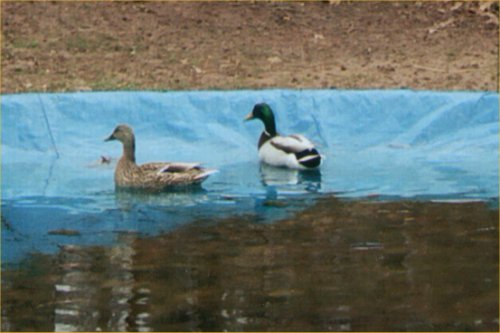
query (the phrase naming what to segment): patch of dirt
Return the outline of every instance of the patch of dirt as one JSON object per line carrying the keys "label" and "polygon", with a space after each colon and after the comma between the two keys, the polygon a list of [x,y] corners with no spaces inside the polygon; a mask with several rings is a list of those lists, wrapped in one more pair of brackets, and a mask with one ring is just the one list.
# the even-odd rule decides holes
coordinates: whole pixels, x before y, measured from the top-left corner
{"label": "patch of dirt", "polygon": [[490,2],[365,2],[326,1],[322,2],[232,2],[228,3],[180,2],[2,2],[2,92],[140,89],[168,90],[173,89],[222,89],[286,87],[293,88],[397,88],[452,90],[498,90],[498,4]]}

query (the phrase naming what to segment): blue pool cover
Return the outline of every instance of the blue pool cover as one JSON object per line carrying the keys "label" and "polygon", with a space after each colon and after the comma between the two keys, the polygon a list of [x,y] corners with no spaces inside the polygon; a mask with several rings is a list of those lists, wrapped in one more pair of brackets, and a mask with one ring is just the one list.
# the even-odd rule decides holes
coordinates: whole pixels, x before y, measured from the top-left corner
{"label": "blue pool cover", "polygon": [[[281,216],[284,212],[307,205],[310,200],[326,193],[349,198],[366,197],[453,200],[496,200],[498,196],[498,94],[490,92],[446,92],[399,90],[243,90],[239,91],[137,92],[94,92],[2,95],[2,262],[16,261],[31,251],[50,251],[65,243],[98,244],[114,242],[121,232],[151,233],[168,230],[195,219],[211,219],[237,214],[257,214],[264,222]],[[168,193],[160,195],[114,195],[113,164],[100,164],[101,156],[111,157],[114,163],[121,153],[119,142],[102,142],[118,123],[127,123],[135,129],[138,162],[169,160],[202,162],[221,171],[207,179],[201,191]],[[311,139],[326,158],[320,174],[313,175],[259,167],[255,146],[263,126],[257,122],[244,123],[243,118],[257,102],[267,102],[275,111],[278,130],[284,133],[302,133]],[[55,230],[77,231],[78,236],[54,235]],[[286,207],[264,204],[270,200],[285,200]]]}

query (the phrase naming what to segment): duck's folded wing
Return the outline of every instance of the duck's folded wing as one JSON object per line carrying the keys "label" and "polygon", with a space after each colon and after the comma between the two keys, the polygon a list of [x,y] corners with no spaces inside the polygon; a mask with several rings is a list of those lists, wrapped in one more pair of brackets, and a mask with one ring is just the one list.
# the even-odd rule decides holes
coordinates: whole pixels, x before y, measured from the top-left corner
{"label": "duck's folded wing", "polygon": [[170,162],[150,162],[152,163],[147,163],[140,165],[140,169],[144,172],[158,172],[170,164]]}
{"label": "duck's folded wing", "polygon": [[201,183],[212,174],[217,172],[219,170],[202,168],[199,163],[188,163],[177,162],[173,163],[170,163],[160,170],[154,174],[155,182],[171,185],[184,185]]}
{"label": "duck's folded wing", "polygon": [[310,140],[299,134],[294,134],[287,136],[279,136],[275,137],[270,140],[270,144],[276,148],[288,154],[293,153],[299,153],[305,150],[311,149],[315,147]]}
{"label": "duck's folded wing", "polygon": [[193,169],[200,169],[200,163],[172,162],[155,162],[151,163],[147,163],[140,166],[143,171],[149,172],[166,173],[164,172],[175,173],[179,173],[186,172]]}
{"label": "duck's folded wing", "polygon": [[200,167],[200,163],[196,163],[176,162],[171,162],[162,169],[161,172],[185,172],[194,169],[199,169]]}

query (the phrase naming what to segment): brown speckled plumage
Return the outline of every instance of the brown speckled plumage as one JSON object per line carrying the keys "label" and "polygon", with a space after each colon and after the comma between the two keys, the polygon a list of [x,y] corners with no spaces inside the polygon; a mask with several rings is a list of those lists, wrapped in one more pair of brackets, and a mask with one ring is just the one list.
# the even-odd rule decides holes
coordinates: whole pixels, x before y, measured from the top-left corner
{"label": "brown speckled plumage", "polygon": [[142,165],[137,165],[135,161],[135,138],[132,129],[127,125],[118,125],[113,132],[105,141],[117,140],[123,143],[123,154],[117,164],[114,175],[115,183],[117,188],[122,188],[151,191],[161,191],[172,187],[199,184],[205,180],[208,176],[217,171],[200,167],[198,163],[160,162],[147,163]]}

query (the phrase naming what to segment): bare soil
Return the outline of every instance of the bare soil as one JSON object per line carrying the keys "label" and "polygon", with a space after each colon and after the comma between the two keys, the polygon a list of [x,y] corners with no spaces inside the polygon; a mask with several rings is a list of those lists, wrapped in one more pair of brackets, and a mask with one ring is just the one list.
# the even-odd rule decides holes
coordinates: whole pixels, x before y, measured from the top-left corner
{"label": "bare soil", "polygon": [[140,89],[167,90],[176,89],[305,88],[398,88],[452,90],[483,90],[498,91],[498,4],[490,2],[351,2],[344,1],[301,2],[47,2],[2,2],[2,92]]}

